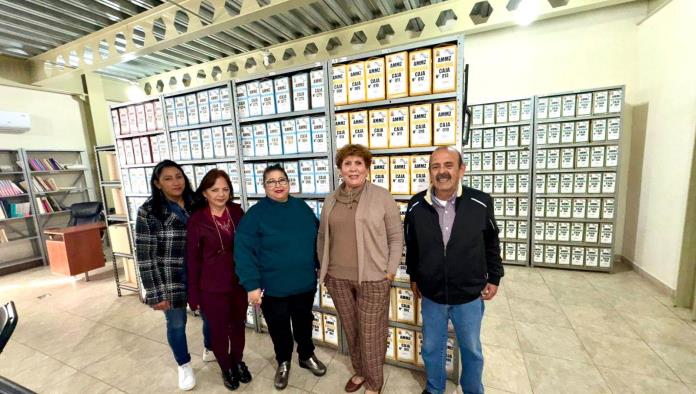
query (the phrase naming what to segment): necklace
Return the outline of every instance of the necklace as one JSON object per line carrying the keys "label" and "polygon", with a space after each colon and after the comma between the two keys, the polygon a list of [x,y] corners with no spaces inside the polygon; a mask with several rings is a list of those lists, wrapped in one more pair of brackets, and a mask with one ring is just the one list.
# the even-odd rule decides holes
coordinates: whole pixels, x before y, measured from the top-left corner
{"label": "necklace", "polygon": [[[210,208],[211,218],[215,226],[219,239],[221,247],[221,248],[218,252],[218,254],[222,254],[225,250],[224,244],[222,238],[219,226],[217,221],[214,216],[212,212],[212,208],[211,210]],[[233,229],[233,235],[236,234],[236,225],[235,225],[227,208],[228,207],[225,207],[224,212],[226,214]]]}

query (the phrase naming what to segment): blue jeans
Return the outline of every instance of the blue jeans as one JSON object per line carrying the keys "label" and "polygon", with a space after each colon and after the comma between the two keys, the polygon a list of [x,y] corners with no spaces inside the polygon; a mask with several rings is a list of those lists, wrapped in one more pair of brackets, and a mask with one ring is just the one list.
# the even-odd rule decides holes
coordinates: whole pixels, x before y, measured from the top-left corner
{"label": "blue jeans", "polygon": [[[185,329],[187,321],[187,308],[173,308],[164,311],[166,322],[167,336],[168,342],[178,365],[182,365],[188,363],[191,359],[188,349]],[[201,312],[201,317],[203,321],[202,332],[203,330],[204,344],[205,348],[210,350],[212,346],[210,343],[210,332],[207,320]]]}
{"label": "blue jeans", "polygon": [[166,319],[167,339],[177,364],[181,366],[191,361],[190,355],[188,351],[186,332],[187,312],[186,308],[171,308],[163,312]]}
{"label": "blue jeans", "polygon": [[479,298],[466,304],[452,305],[439,304],[423,296],[422,302],[423,334],[422,356],[425,366],[427,378],[426,390],[433,394],[441,394],[445,392],[446,384],[446,352],[448,333],[448,319],[452,320],[460,350],[462,369],[460,379],[460,385],[463,393],[467,394],[471,393],[482,394],[484,390],[482,382],[483,358],[480,336],[481,325],[484,311],[484,301]]}

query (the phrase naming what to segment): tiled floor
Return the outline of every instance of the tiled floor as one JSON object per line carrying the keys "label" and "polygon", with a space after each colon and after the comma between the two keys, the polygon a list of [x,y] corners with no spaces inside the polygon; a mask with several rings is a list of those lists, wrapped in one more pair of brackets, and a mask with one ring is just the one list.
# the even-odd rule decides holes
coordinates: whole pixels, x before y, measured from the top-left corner
{"label": "tiled floor", "polygon": [[[551,393],[696,393],[696,323],[688,319],[688,311],[671,307],[670,300],[633,272],[625,271],[611,275],[543,269],[507,267],[500,293],[487,307],[482,336],[486,361],[484,380],[488,393],[520,392]],[[176,367],[166,342],[163,316],[140,303],[132,294],[117,299],[109,270],[93,276],[91,283],[53,275],[46,268],[0,277],[0,302],[15,300],[19,309],[20,323],[10,343],[0,357],[0,374],[41,393],[168,393],[177,391]],[[294,365],[287,393],[339,393],[350,374],[348,357],[320,347],[317,354],[329,367],[326,377],[318,378]],[[269,336],[248,331],[245,359],[254,375],[253,383],[241,387],[240,391],[259,393],[273,392],[272,383],[274,368],[272,345]],[[200,319],[190,318],[187,332],[198,381],[197,392],[225,393],[216,364],[203,364],[200,359],[202,340]],[[385,370],[385,393],[420,393],[425,377],[420,373],[389,366]]]}

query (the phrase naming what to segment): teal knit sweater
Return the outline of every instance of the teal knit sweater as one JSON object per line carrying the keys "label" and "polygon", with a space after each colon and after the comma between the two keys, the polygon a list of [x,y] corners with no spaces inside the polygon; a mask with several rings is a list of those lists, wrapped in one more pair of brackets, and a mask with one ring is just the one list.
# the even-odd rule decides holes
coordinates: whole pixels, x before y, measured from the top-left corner
{"label": "teal knit sweater", "polygon": [[235,236],[234,255],[236,273],[242,286],[248,291],[262,288],[268,296],[281,297],[308,292],[316,289],[318,261],[316,254],[316,245],[318,222],[313,212],[303,200],[291,197],[284,204],[266,197],[250,208],[242,218]]}

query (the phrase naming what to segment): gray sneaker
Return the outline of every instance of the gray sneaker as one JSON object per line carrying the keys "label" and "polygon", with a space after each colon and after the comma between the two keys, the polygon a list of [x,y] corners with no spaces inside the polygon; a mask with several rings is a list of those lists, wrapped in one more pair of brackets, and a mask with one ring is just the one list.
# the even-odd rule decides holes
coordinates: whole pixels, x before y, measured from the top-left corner
{"label": "gray sneaker", "polygon": [[314,354],[306,360],[299,360],[299,364],[301,368],[309,369],[315,376],[323,376],[327,371],[326,367]]}
{"label": "gray sneaker", "polygon": [[283,390],[287,387],[289,378],[290,366],[291,366],[290,361],[286,361],[279,364],[275,375],[274,384],[275,388],[279,390]]}

